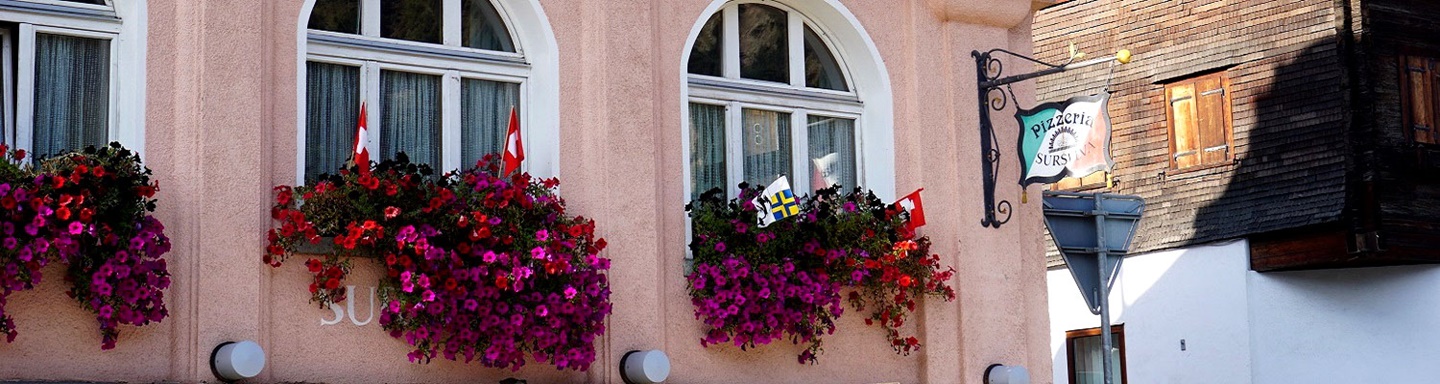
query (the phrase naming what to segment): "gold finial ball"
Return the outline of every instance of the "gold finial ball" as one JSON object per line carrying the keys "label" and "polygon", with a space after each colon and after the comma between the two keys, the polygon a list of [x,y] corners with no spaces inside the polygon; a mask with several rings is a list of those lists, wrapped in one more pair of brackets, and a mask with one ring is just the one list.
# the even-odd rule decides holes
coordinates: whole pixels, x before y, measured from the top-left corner
{"label": "gold finial ball", "polygon": [[1131,51],[1124,49],[1118,51],[1116,55],[1116,59],[1119,63],[1124,64],[1128,64],[1131,60],[1132,56]]}

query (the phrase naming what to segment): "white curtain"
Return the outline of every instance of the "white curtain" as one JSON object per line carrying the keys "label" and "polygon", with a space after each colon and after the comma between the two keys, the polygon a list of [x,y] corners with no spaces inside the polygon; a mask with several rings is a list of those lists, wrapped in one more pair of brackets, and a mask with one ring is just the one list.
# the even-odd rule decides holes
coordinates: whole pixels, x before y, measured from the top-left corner
{"label": "white curtain", "polygon": [[838,183],[847,189],[857,186],[855,147],[855,137],[854,120],[811,115],[807,120],[807,128],[811,176],[811,190],[827,187]]}
{"label": "white curtain", "polygon": [[504,150],[504,141],[507,134],[510,112],[513,107],[518,115],[520,111],[519,84],[473,79],[464,79],[462,83],[461,127],[462,169],[474,166],[484,155],[499,153]]}
{"label": "white curtain", "polygon": [[32,153],[39,159],[90,145],[106,145],[108,133],[110,66],[110,40],[40,33],[36,35],[35,88]]}
{"label": "white curtain", "polygon": [[[1071,368],[1075,373],[1076,384],[1103,384],[1103,361],[1102,352],[1103,348],[1101,336],[1087,336],[1073,339],[1074,361],[1071,361]],[[1119,344],[1118,335],[1112,334],[1112,352],[1113,359],[1112,374],[1115,384],[1122,384],[1120,356],[1118,352]]]}
{"label": "white curtain", "polygon": [[307,61],[306,76],[307,116],[305,150],[305,180],[312,180],[321,174],[336,172],[344,162],[352,157],[360,104],[359,95],[360,72],[358,67]]}
{"label": "white curtain", "polygon": [[742,109],[742,130],[743,140],[744,180],[757,187],[767,186],[781,174],[794,178],[792,171],[790,117],[789,113],[750,109]]}
{"label": "white curtain", "polygon": [[725,133],[725,106],[690,103],[690,126],[691,178],[692,188],[691,199],[712,188],[726,188]]}
{"label": "white curtain", "polygon": [[429,165],[442,172],[441,111],[441,76],[392,71],[381,71],[381,101],[382,107],[380,137],[380,159],[393,159],[398,152],[405,152],[412,163]]}

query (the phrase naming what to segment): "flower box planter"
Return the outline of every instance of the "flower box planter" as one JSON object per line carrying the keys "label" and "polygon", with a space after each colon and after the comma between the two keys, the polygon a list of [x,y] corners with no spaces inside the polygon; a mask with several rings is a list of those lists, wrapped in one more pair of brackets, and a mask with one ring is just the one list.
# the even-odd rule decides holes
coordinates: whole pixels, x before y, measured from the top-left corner
{"label": "flower box planter", "polygon": [[822,189],[814,195],[801,198],[799,214],[761,227],[757,224],[758,211],[752,201],[759,191],[742,184],[740,197],[726,202],[720,189],[709,191],[687,206],[694,228],[690,246],[695,267],[686,277],[696,316],[710,328],[701,342],[702,346],[730,343],[747,350],[779,340],[790,340],[807,347],[796,359],[801,363],[817,363],[823,336],[835,331],[836,320],[843,312],[841,291],[850,290],[843,300],[859,311],[869,310],[865,323],[882,325],[895,352],[907,355],[921,346],[917,337],[902,334],[907,314],[914,311],[916,301],[927,295],[953,301],[955,291],[945,283],[953,276],[953,269],[940,269],[938,255],[929,254],[929,239],[917,236],[907,223],[909,216],[901,207],[881,203],[873,194],[859,189],[842,194],[837,187]]}
{"label": "flower box planter", "polygon": [[[534,180],[526,173],[502,178],[494,164],[435,177],[426,166],[407,163],[402,153],[397,160],[379,163],[367,172],[351,167],[334,176],[297,188],[278,186],[272,216],[279,224],[268,233],[269,245],[263,261],[277,267],[296,254],[314,255],[303,263],[314,278],[309,287],[313,301],[325,306],[345,299],[344,283],[355,257],[373,258],[386,269],[379,283],[382,327],[414,348],[407,356],[411,362],[427,362],[437,357],[517,370],[531,358],[564,369],[586,370],[595,359],[594,340],[603,335],[605,319],[610,312],[608,277],[609,260],[598,255],[607,244],[594,236],[594,221],[565,214],[563,201],[555,194],[556,179]],[[306,203],[298,206],[296,194]]]}

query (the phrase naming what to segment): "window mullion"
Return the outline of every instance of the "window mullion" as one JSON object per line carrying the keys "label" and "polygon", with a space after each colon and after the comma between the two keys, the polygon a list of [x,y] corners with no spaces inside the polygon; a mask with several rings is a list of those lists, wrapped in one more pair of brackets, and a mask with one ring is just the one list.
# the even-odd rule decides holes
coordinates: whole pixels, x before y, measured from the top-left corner
{"label": "window mullion", "polygon": [[736,79],[740,78],[739,33],[738,6],[730,5],[722,9],[722,22],[723,26],[722,37],[723,46],[722,53],[722,77]]}
{"label": "window mullion", "polygon": [[[17,111],[15,135],[15,148],[29,150],[33,149],[34,110],[35,68],[35,45],[36,39],[34,25],[21,23],[19,35],[18,82],[16,95],[17,103]],[[33,90],[30,92],[25,92],[21,90]]]}
{"label": "window mullion", "polygon": [[[107,66],[109,73],[107,119],[106,145],[110,142],[117,141],[125,142],[127,140],[121,140],[118,119],[117,96],[118,98],[119,57],[120,53],[119,49],[118,38],[112,38],[107,41],[110,49],[110,61]],[[143,141],[143,137],[139,138]]]}
{"label": "window mullion", "polygon": [[379,141],[383,130],[381,117],[384,112],[383,103],[380,96],[381,92],[381,66],[375,62],[367,62],[362,69],[362,93],[361,98],[367,107],[366,125],[367,129],[367,137],[366,147],[372,155],[371,160],[381,160],[380,145]]}
{"label": "window mullion", "polygon": [[443,23],[442,26],[442,41],[444,45],[460,47],[462,43],[461,14],[461,0],[444,0],[442,14]]}
{"label": "window mullion", "polygon": [[804,42],[803,38],[804,24],[800,14],[796,12],[787,12],[788,21],[787,36],[788,42],[787,46],[788,52],[789,81],[790,85],[799,88],[804,88],[806,85],[806,77],[804,57]]}
{"label": "window mullion", "polygon": [[380,28],[381,24],[380,15],[380,0],[362,0],[361,7],[361,33],[363,36],[380,37]]}
{"label": "window mullion", "polygon": [[739,196],[738,183],[744,179],[744,169],[742,147],[744,143],[744,138],[742,126],[742,111],[741,104],[737,102],[729,102],[726,107],[725,130],[726,143],[725,148],[727,170],[726,189],[731,197]]}
{"label": "window mullion", "polygon": [[791,177],[792,187],[796,194],[807,193],[815,189],[811,184],[813,170],[809,157],[808,134],[808,116],[805,110],[798,110],[790,114],[792,128],[791,133],[792,162]]}
{"label": "window mullion", "polygon": [[442,87],[442,165],[441,172],[445,172],[461,168],[461,102],[460,98],[461,92],[461,80],[458,71],[451,70],[447,72],[443,80]]}
{"label": "window mullion", "polygon": [[862,149],[864,146],[863,142],[864,138],[862,126],[864,120],[859,118],[854,118],[852,126],[853,132],[851,137],[854,137],[852,150],[854,154],[855,168],[855,185],[849,187],[869,186],[865,178],[866,174],[865,170],[866,158]]}

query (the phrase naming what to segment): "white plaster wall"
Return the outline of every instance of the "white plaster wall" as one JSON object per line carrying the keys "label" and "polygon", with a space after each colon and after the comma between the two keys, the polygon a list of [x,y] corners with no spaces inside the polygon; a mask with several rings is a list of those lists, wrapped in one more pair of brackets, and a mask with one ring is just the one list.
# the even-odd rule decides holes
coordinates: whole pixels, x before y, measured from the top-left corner
{"label": "white plaster wall", "polygon": [[[1124,262],[1110,298],[1112,323],[1124,324],[1126,350],[1127,382],[1139,384],[1215,383],[1250,384],[1250,321],[1247,311],[1248,244],[1241,241],[1130,256]],[[1051,349],[1054,365],[1052,383],[1068,383],[1068,368],[1064,335],[1066,331],[1098,327],[1101,319],[1088,311],[1068,269],[1056,269],[1047,272],[1051,326]],[[1180,339],[1186,340],[1186,351],[1180,351]],[[1037,383],[1045,382],[1043,378],[1036,378]]]}
{"label": "white plaster wall", "polygon": [[1314,383],[1440,383],[1440,364],[1434,363],[1440,354],[1440,278],[1440,266],[1405,266],[1395,267],[1264,273],[1249,272],[1253,384]]}

